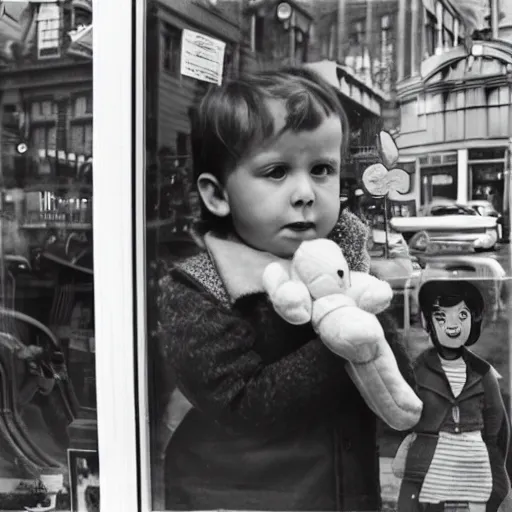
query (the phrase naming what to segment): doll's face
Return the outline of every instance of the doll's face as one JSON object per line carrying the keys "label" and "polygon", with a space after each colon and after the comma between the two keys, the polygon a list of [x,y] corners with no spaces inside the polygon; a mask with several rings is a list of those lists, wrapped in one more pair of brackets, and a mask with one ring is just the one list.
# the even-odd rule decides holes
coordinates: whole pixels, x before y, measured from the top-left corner
{"label": "doll's face", "polygon": [[438,306],[436,310],[432,313],[432,320],[437,337],[440,345],[447,348],[456,349],[464,346],[469,337],[471,329],[471,313],[464,301],[456,305],[448,307]]}

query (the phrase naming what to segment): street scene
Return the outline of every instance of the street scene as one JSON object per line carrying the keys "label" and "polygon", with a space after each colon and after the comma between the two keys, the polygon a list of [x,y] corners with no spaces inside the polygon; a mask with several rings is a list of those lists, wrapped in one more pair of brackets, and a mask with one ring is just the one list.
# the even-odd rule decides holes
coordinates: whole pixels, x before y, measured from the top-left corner
{"label": "street scene", "polygon": [[[145,140],[144,190],[146,214],[144,235],[147,270],[147,340],[151,348],[162,327],[158,290],[163,273],[192,259],[196,273],[182,280],[196,283],[216,270],[193,258],[205,252],[197,222],[205,205],[196,182],[198,140],[191,140],[196,108],[207,92],[247,73],[271,72],[291,66],[320,77],[329,90],[321,97],[335,97],[343,109],[340,152],[334,159],[340,181],[336,206],[355,215],[363,227],[369,262],[361,269],[391,286],[386,337],[400,339],[410,360],[415,361],[430,348],[442,354],[461,354],[453,346],[456,335],[441,329],[456,306],[462,332],[472,320],[465,339],[494,391],[484,390],[510,416],[512,411],[510,353],[512,290],[512,1],[498,0],[146,0],[146,77],[144,94]],[[96,390],[93,241],[93,65],[91,0],[0,1],[0,497],[0,511],[99,511],[100,507]],[[212,499],[201,479],[209,464],[202,464],[193,479],[182,478],[190,463],[201,459],[200,447],[207,446],[227,468],[234,459],[234,481],[254,466],[265,477],[266,440],[256,447],[259,431],[232,447],[229,429],[264,424],[268,417],[251,417],[251,407],[263,404],[256,394],[245,400],[243,391],[229,396],[229,365],[204,379],[220,397],[210,408],[229,401],[229,409],[205,420],[189,402],[190,390],[169,391],[177,378],[174,368],[157,365],[167,355],[148,351],[149,368],[137,370],[141,379],[148,375],[150,440],[140,445],[150,446],[152,510],[198,510],[189,495]],[[269,487],[286,473],[300,480],[298,503],[286,501],[289,511],[317,502],[322,510],[330,510],[331,485],[316,486],[336,463],[330,445],[305,428],[274,452],[286,469],[268,473]],[[397,468],[409,428],[398,431],[379,419],[377,429],[379,507],[360,501],[344,506],[337,496],[336,509],[410,511],[411,502],[398,505],[408,468]],[[479,428],[465,425],[477,457],[485,452],[475,500],[480,506],[490,495],[489,473],[512,476],[512,451],[500,450],[498,464],[487,452]],[[354,457],[353,440],[336,437],[332,442],[355,467],[340,474],[368,476],[371,460]],[[199,338],[194,325],[203,321],[205,330],[222,322],[209,311],[210,318],[200,312],[184,330],[186,344]],[[459,416],[468,411],[452,407],[447,441],[458,441]],[[466,499],[455,505],[433,485],[431,499],[451,503],[443,510],[470,510]],[[454,404],[456,398],[451,378],[461,367],[450,370],[437,366]],[[273,369],[254,364],[248,387]],[[295,372],[273,374],[276,382],[300,382]],[[193,354],[175,347],[172,353],[200,368]],[[363,415],[345,429],[367,430]],[[251,189],[239,206],[242,210],[258,193]],[[214,152],[207,164],[213,169],[223,156]],[[205,294],[199,294],[186,307],[200,307]],[[228,434],[218,430],[217,419],[229,422]],[[252,481],[232,492],[241,499]],[[191,442],[183,452],[176,448],[176,439]],[[434,281],[437,295],[420,294]],[[272,345],[261,351],[279,362]],[[295,234],[311,229],[301,218]],[[465,357],[468,380],[475,359]],[[316,406],[326,395],[310,391]],[[227,334],[246,329],[227,324]],[[221,301],[226,299],[214,285],[212,294]],[[294,412],[293,404],[285,403],[281,411]],[[113,215],[104,229],[116,229]],[[174,316],[178,321],[190,312],[185,309]],[[316,372],[303,361],[302,372]],[[177,421],[171,404],[183,415]],[[246,510],[259,508],[250,500]],[[460,284],[446,291],[445,283]],[[320,170],[333,178],[328,166]],[[296,154],[308,152],[306,143]]]}

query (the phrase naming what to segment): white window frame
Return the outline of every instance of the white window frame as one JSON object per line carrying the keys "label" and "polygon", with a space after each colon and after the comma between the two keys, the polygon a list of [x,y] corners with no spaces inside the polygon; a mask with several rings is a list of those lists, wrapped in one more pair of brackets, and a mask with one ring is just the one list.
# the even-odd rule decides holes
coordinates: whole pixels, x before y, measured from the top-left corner
{"label": "white window frame", "polygon": [[[94,163],[93,199],[95,318],[98,444],[100,474],[101,511],[113,512],[139,512],[139,478],[137,440],[138,433],[135,356],[136,352],[135,335],[134,245],[133,238],[134,213],[132,196],[133,188],[132,134],[133,112],[132,97],[133,77],[132,32],[133,6],[144,2],[131,2],[132,9],[127,8],[126,0],[93,0],[94,26],[93,38],[94,136],[93,147]],[[139,25],[137,29],[140,39],[144,33],[140,24],[142,18],[138,16]],[[115,37],[112,31],[112,20],[115,20]],[[143,87],[136,90],[142,99]],[[104,44],[114,38],[116,44]],[[141,148],[137,147],[137,154],[142,154]],[[143,48],[140,40],[136,48]]]}
{"label": "white window frame", "polygon": [[[61,57],[61,41],[62,19],[59,3],[55,2],[47,2],[40,5],[37,17],[37,45],[38,59],[49,59]],[[47,50],[50,49],[56,51],[48,54],[42,54],[42,50]],[[47,36],[50,32],[50,37]]]}

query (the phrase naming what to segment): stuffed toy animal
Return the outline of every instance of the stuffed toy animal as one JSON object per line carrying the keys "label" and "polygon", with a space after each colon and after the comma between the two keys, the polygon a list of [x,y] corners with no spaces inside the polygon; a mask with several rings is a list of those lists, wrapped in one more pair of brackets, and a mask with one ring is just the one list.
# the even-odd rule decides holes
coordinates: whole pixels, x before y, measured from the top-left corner
{"label": "stuffed toy animal", "polygon": [[365,273],[350,271],[340,248],[335,242],[324,239],[303,242],[295,253],[289,270],[278,262],[269,263],[263,274],[263,285],[277,313],[291,324],[302,324],[311,321],[314,329],[327,347],[336,354],[347,360],[347,370],[369,407],[390,426],[397,430],[406,430],[413,427],[421,417],[422,403],[400,373],[395,357],[386,339],[381,325],[375,315],[388,307],[392,297],[392,291],[389,284]]}

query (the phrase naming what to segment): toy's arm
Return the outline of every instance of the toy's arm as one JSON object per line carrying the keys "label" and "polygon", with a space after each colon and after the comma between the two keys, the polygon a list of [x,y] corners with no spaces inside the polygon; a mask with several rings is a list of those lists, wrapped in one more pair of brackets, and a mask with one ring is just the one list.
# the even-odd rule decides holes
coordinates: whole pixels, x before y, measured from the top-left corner
{"label": "toy's arm", "polygon": [[396,430],[406,430],[412,428],[420,419],[423,404],[401,374],[392,350],[386,340],[382,328],[376,316],[357,307],[351,298],[338,294],[320,298],[313,303],[312,324],[322,340],[329,349],[341,357],[347,359],[347,371],[369,407],[384,421]]}
{"label": "toy's arm", "polygon": [[347,363],[347,371],[369,407],[378,416],[391,427],[396,430],[402,431],[410,429],[416,425],[420,419],[423,406],[421,401],[400,373],[399,369],[390,347],[385,341],[378,345],[380,354],[373,360],[366,363]]}
{"label": "toy's arm", "polygon": [[311,320],[312,298],[305,284],[300,281],[291,279],[287,270],[278,262],[272,262],[266,268],[263,274],[263,286],[269,297],[277,313],[288,322],[295,325],[305,324]]}
{"label": "toy's arm", "polygon": [[350,287],[347,291],[346,294],[353,298],[357,305],[362,309],[370,313],[377,314],[388,308],[393,296],[393,292],[391,286],[386,282],[366,273],[353,271],[350,274]]}

